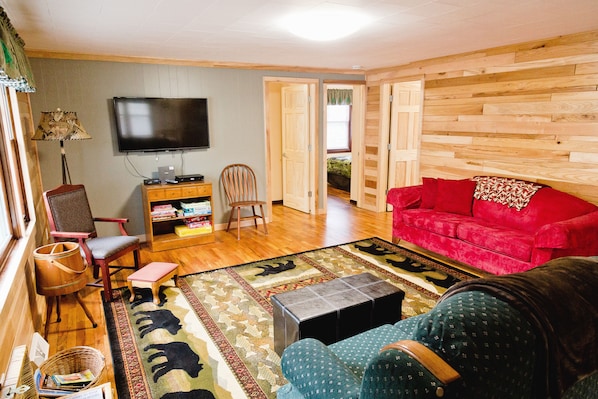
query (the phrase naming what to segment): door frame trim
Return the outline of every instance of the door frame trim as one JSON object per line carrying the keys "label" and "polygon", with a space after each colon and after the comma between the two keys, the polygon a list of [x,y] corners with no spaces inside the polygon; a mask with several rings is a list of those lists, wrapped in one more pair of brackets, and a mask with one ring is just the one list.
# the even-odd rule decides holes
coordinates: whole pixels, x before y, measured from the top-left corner
{"label": "door frame trim", "polygon": [[316,214],[319,195],[318,187],[320,180],[317,166],[320,153],[318,144],[319,140],[318,128],[319,124],[319,96],[320,80],[311,78],[270,77],[266,75],[263,79],[263,97],[265,146],[266,162],[266,191],[267,211],[270,221],[272,221],[272,175],[271,140],[272,130],[269,123],[270,103],[268,85],[272,83],[295,84],[307,84],[310,98],[311,96],[310,109],[310,128],[309,135],[312,148],[310,152],[310,163],[309,190],[313,193],[310,202],[310,214]]}

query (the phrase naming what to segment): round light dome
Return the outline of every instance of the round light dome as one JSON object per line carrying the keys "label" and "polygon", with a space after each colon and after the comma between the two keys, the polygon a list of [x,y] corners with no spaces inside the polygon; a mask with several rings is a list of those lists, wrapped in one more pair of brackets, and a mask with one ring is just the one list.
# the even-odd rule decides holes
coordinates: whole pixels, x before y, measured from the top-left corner
{"label": "round light dome", "polygon": [[314,11],[291,15],[282,21],[283,26],[295,35],[307,39],[317,41],[327,41],[339,39],[348,36],[362,28],[370,22],[370,18],[364,15],[353,12],[339,11]]}

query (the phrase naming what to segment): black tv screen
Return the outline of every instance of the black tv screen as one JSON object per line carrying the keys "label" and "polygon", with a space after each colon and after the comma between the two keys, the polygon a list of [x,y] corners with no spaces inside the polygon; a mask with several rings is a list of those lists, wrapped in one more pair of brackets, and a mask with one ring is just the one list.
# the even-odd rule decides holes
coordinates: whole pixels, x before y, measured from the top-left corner
{"label": "black tv screen", "polygon": [[118,148],[120,152],[149,152],[200,149],[209,147],[208,108],[206,98],[149,98],[127,97],[114,97],[113,100]]}

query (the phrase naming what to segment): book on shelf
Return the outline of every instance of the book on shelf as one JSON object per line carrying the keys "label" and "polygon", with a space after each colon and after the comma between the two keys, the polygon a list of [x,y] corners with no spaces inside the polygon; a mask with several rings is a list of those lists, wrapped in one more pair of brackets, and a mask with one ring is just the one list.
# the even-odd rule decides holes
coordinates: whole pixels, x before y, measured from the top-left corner
{"label": "book on shelf", "polygon": [[191,229],[205,228],[211,230],[211,223],[208,221],[204,221],[206,222],[191,222],[185,223],[188,228]]}
{"label": "book on shelf", "polygon": [[188,217],[185,219],[185,223],[189,223],[204,222],[209,222],[210,220],[209,215],[197,215],[195,216]]}
{"label": "book on shelf", "polygon": [[180,204],[182,209],[185,216],[202,215],[206,215],[211,214],[211,202],[206,200],[207,201],[202,201],[190,203],[181,202]]}
{"label": "book on shelf", "polygon": [[151,213],[152,220],[156,221],[159,220],[164,220],[171,219],[175,217],[177,217],[177,209],[173,207],[167,209],[152,210]]}
{"label": "book on shelf", "polygon": [[204,200],[206,201],[190,202],[185,202],[181,201],[180,204],[183,209],[188,208],[194,208],[211,207],[211,204],[209,200]]}
{"label": "book on shelf", "polygon": [[165,205],[157,205],[153,207],[151,213],[154,214],[165,214],[169,213],[176,212],[177,209],[171,205],[163,206]]}
{"label": "book on shelf", "polygon": [[183,212],[183,216],[187,217],[196,216],[207,215],[211,215],[211,209],[207,208],[209,209],[184,209]]}
{"label": "book on shelf", "polygon": [[204,215],[205,216],[196,216],[190,217],[184,220],[186,226],[190,229],[203,228],[207,228],[211,229],[212,225],[211,221],[209,217]]}
{"label": "book on shelf", "polygon": [[152,210],[157,211],[162,210],[166,210],[173,209],[173,208],[172,204],[161,204],[157,205],[154,205],[152,208]]}

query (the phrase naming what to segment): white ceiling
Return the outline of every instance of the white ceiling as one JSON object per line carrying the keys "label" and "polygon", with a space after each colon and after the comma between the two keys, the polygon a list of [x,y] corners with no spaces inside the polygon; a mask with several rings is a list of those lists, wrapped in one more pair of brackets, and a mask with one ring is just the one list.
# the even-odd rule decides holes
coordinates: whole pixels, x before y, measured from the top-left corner
{"label": "white ceiling", "polygon": [[[13,25],[26,43],[26,50],[96,55],[146,57],[165,59],[270,65],[348,70],[356,66],[368,69],[399,65],[418,60],[598,29],[598,0],[289,0],[0,0]],[[361,11],[374,19],[372,24],[347,38],[333,42],[312,42],[294,37],[277,23],[291,12],[310,10],[318,7],[338,7]]]}

